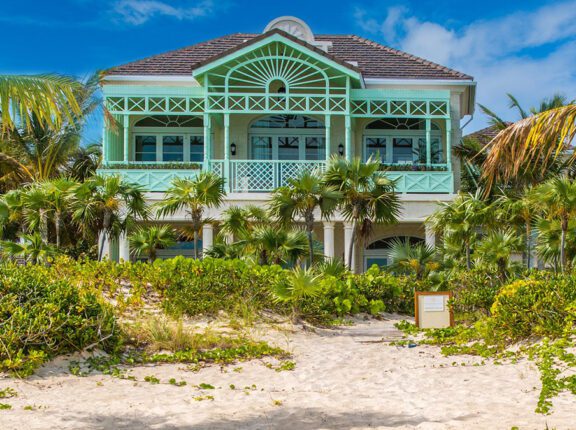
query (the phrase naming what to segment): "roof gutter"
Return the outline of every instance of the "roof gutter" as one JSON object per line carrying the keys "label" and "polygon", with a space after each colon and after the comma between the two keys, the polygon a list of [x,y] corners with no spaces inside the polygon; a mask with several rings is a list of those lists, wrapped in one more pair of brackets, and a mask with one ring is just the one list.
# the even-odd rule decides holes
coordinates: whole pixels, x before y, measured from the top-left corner
{"label": "roof gutter", "polygon": [[365,78],[365,82],[368,84],[377,84],[400,85],[440,85],[444,86],[448,85],[461,86],[469,86],[476,87],[476,82],[472,80],[461,80],[439,79],[402,79],[380,78]]}
{"label": "roof gutter", "polygon": [[160,75],[106,75],[104,78],[104,82],[109,81],[117,81],[121,82],[130,81],[147,81],[170,82],[198,82],[193,76],[189,75],[176,75],[172,76]]}

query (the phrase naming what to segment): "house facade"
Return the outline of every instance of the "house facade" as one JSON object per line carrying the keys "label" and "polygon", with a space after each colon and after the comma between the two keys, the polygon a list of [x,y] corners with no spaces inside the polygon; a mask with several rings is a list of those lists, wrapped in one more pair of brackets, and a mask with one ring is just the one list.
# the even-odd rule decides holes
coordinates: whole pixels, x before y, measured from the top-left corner
{"label": "house facade", "polygon": [[[396,190],[402,201],[402,211],[398,225],[377,227],[367,246],[355,249],[353,257],[355,270],[361,271],[373,264],[387,265],[387,247],[391,238],[402,237],[434,244],[434,235],[424,222],[440,201],[450,201],[459,187],[460,165],[451,148],[461,139],[461,120],[474,112],[475,82],[470,76],[354,35],[315,35],[303,21],[293,17],[280,17],[269,23],[262,34],[233,34],[109,69],[102,84],[106,107],[111,119],[104,123],[102,175],[119,175],[146,188],[147,199],[152,203],[160,200],[174,177],[192,177],[202,170],[213,171],[225,179],[227,196],[223,207],[206,214],[217,221],[225,209],[233,205],[266,205],[271,191],[304,170],[324,169],[329,158],[335,155],[343,157],[379,158],[389,177],[397,181]],[[328,257],[346,258],[353,229],[337,214],[329,221],[318,221],[315,233]],[[130,253],[127,239],[123,236],[107,246],[110,258],[128,260]],[[210,248],[218,226],[207,225],[202,233],[202,248]],[[180,243],[176,248],[162,251],[165,256],[192,253],[191,243]],[[186,223],[182,212],[161,221],[176,225]]]}

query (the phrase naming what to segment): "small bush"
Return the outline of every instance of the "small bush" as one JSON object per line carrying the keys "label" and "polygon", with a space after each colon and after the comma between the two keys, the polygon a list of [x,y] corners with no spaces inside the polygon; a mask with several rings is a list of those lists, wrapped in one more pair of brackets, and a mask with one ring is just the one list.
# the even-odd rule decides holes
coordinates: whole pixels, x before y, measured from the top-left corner
{"label": "small bush", "polygon": [[111,352],[118,346],[119,338],[114,315],[111,306],[105,303],[95,290],[77,288],[64,279],[55,277],[50,268],[39,266],[17,266],[5,263],[0,273],[0,336],[3,346],[0,350],[0,369],[14,372],[21,376],[27,376],[48,359],[57,355],[81,350],[90,346],[95,346]]}

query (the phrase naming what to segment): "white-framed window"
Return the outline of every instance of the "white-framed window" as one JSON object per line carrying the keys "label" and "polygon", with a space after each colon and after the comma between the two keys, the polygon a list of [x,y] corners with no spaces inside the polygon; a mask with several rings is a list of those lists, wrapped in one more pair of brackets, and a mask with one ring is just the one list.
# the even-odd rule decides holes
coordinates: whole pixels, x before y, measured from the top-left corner
{"label": "white-framed window", "polygon": [[197,117],[185,116],[156,115],[143,118],[136,122],[132,131],[134,150],[133,156],[135,161],[146,162],[202,162],[204,157],[204,141],[202,119]]}
{"label": "white-framed window", "polygon": [[311,117],[299,115],[271,115],[257,120],[252,123],[250,129],[250,139],[249,155],[252,159],[261,160],[321,160],[325,158],[325,129],[322,122]]}
{"label": "white-framed window", "polygon": [[[411,118],[397,119],[388,118],[374,121],[368,124],[364,130],[363,143],[363,157],[365,161],[372,156],[385,164],[409,164],[416,163],[423,164],[427,163],[426,150],[426,139],[425,120]],[[431,164],[437,164],[444,163],[444,159],[441,132],[437,124],[431,123]]]}

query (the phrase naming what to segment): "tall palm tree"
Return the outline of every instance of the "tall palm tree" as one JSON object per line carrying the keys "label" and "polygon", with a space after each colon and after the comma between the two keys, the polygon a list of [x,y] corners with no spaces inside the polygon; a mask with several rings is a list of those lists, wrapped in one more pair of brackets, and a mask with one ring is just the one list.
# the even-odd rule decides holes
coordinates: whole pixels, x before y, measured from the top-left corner
{"label": "tall palm tree", "polygon": [[194,243],[194,256],[198,259],[198,240],[202,226],[210,221],[204,218],[204,210],[208,208],[216,208],[220,206],[225,196],[224,185],[224,180],[219,176],[211,172],[201,172],[195,179],[181,178],[175,178],[165,194],[165,199],[157,204],[158,216],[163,216],[172,215],[180,210],[184,210],[190,219],[190,226]]}
{"label": "tall palm tree", "polygon": [[102,160],[102,151],[100,143],[94,143],[86,146],[81,146],[73,153],[68,165],[65,169],[65,174],[75,180],[82,182],[96,174],[97,169],[99,168]]}
{"label": "tall palm tree", "polygon": [[51,129],[59,129],[63,121],[70,120],[80,113],[81,109],[75,95],[81,86],[79,82],[69,77],[54,74],[34,75],[9,75],[1,74],[0,79],[0,130],[2,134],[13,130],[18,123],[23,124],[25,128],[29,126],[28,119],[34,117]]}
{"label": "tall palm tree", "polygon": [[168,248],[176,243],[174,229],[168,225],[151,225],[153,226],[141,227],[139,228],[129,236],[129,240],[133,254],[137,255],[146,254],[148,257],[148,262],[150,263],[154,262],[157,257],[157,250]]}
{"label": "tall palm tree", "polygon": [[278,188],[273,191],[269,205],[271,214],[283,225],[287,225],[293,222],[304,222],[307,235],[309,256],[308,267],[312,267],[313,263],[314,249],[313,233],[315,220],[315,211],[319,209],[321,218],[328,219],[335,211],[343,194],[331,186],[327,186],[323,181],[319,171],[303,171],[296,177],[288,181],[288,185]]}
{"label": "tall palm tree", "polygon": [[[562,231],[559,220],[552,220],[541,217],[535,223],[538,230],[536,249],[538,256],[546,263],[553,266],[557,271],[560,266],[560,255]],[[569,265],[573,268],[576,258],[576,220],[570,220],[568,226],[568,230],[566,234],[565,245],[565,258]]]}
{"label": "tall palm tree", "polygon": [[97,231],[99,244],[98,251],[98,260],[102,259],[105,240],[117,237],[122,231],[126,231],[137,219],[146,220],[149,214],[142,187],[123,181],[120,176],[101,176],[97,175],[73,188],[72,203],[73,207],[72,218],[86,238]]}
{"label": "tall palm tree", "polygon": [[560,177],[552,179],[538,187],[537,191],[539,198],[545,208],[545,215],[548,219],[560,221],[561,232],[560,255],[560,265],[563,272],[566,268],[566,237],[569,226],[569,221],[576,216],[576,181],[565,177]]}
{"label": "tall palm tree", "polygon": [[248,205],[244,206],[231,206],[222,212],[222,220],[219,225],[220,229],[218,235],[221,240],[229,239],[232,242],[239,240],[244,240],[248,238],[255,228],[270,224],[271,220],[265,209],[254,205]]}
{"label": "tall palm tree", "polygon": [[45,242],[39,233],[32,234],[24,234],[20,236],[20,242],[8,241],[0,241],[0,247],[3,254],[11,258],[21,258],[28,262],[35,264],[42,262],[46,262],[48,258],[56,254],[56,250]]}
{"label": "tall palm tree", "polygon": [[74,97],[79,106],[79,112],[73,116],[64,118],[59,124],[59,128],[50,127],[45,121],[36,116],[30,117],[26,124],[11,128],[9,133],[5,133],[0,140],[0,181],[4,189],[17,187],[22,182],[27,183],[46,180],[67,172],[70,166],[74,165],[76,158],[84,156],[80,148],[80,142],[83,129],[87,121],[102,103],[97,95],[98,88],[98,75],[94,75],[85,82],[79,82],[79,86],[74,91]]}
{"label": "tall palm tree", "polygon": [[352,222],[352,239],[349,246],[348,268],[352,271],[352,258],[358,238],[365,239],[369,237],[375,223],[390,224],[397,222],[401,206],[399,198],[394,192],[395,182],[386,177],[385,172],[380,171],[380,162],[371,158],[366,162],[362,162],[360,158],[356,158],[350,161],[335,156],[330,162],[324,176],[325,183],[339,191],[342,195],[339,206],[346,221]]}
{"label": "tall palm tree", "polygon": [[295,229],[289,230],[272,226],[266,226],[255,229],[250,239],[246,243],[246,248],[247,252],[253,251],[258,256],[258,260],[261,265],[276,264],[282,264],[297,265],[301,259],[303,259],[307,252],[307,236],[304,231]]}

